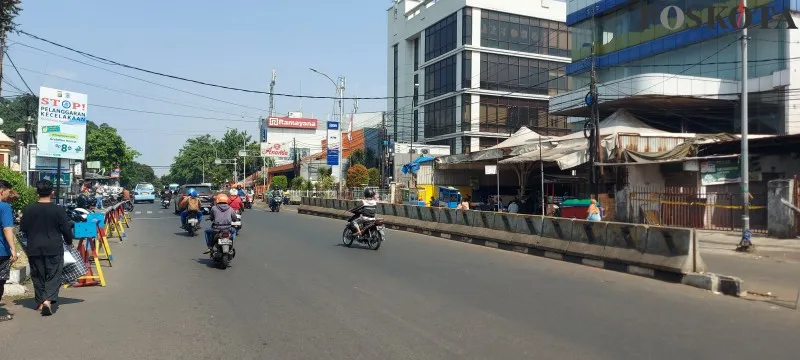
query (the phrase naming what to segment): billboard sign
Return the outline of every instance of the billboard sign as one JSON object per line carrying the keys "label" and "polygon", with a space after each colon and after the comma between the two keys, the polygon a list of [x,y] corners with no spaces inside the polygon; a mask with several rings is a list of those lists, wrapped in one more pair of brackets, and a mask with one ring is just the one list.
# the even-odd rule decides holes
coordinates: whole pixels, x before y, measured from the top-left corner
{"label": "billboard sign", "polygon": [[278,117],[269,117],[266,125],[270,128],[280,128],[297,129],[316,130],[318,125],[318,119],[302,118]]}
{"label": "billboard sign", "polygon": [[38,156],[80,160],[84,160],[86,152],[86,116],[88,107],[86,94],[44,87],[40,87],[40,93],[39,114],[37,128],[37,138]]}
{"label": "billboard sign", "polygon": [[[54,186],[57,182],[57,172],[43,171],[39,173],[39,180],[49,180]],[[63,172],[59,175],[61,175],[61,186],[66,187],[70,186],[71,182],[71,174],[68,172]]]}
{"label": "billboard sign", "polygon": [[289,157],[289,148],[279,143],[274,144],[268,143],[260,143],[260,153],[262,157],[271,157],[284,159]]}

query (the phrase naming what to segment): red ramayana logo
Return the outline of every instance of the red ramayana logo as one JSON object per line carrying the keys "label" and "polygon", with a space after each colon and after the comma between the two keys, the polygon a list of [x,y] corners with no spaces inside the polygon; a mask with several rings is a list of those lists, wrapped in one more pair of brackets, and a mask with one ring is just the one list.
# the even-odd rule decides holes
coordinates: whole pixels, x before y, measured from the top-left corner
{"label": "red ramayana logo", "polygon": [[[760,15],[759,28],[776,28],[784,24],[787,29],[798,29],[787,6],[780,12],[773,6],[768,4],[754,8],[749,8],[745,6],[743,1],[736,7],[732,7],[720,5],[712,5],[705,7],[696,7],[683,9],[677,6],[654,3],[653,6],[643,7],[641,13],[642,29],[646,29],[653,22],[649,20],[657,17],[661,25],[668,30],[675,31],[705,26],[712,28],[718,26],[722,29],[739,29],[753,26],[754,13]],[[770,21],[776,21],[776,25],[770,26]]]}

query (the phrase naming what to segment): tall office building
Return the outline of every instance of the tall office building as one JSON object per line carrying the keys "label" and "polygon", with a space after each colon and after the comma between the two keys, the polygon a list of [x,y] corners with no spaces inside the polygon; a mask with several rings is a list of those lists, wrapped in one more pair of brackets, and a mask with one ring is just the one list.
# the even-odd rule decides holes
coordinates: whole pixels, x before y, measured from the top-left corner
{"label": "tall office building", "polygon": [[561,135],[568,126],[566,117],[549,115],[548,100],[553,96],[571,90],[571,84],[565,73],[565,65],[570,62],[570,33],[565,23],[566,3],[558,0],[395,0],[388,10],[388,72],[387,132],[395,141],[450,146],[452,154],[476,151],[496,144],[523,126],[545,134],[555,132]]}

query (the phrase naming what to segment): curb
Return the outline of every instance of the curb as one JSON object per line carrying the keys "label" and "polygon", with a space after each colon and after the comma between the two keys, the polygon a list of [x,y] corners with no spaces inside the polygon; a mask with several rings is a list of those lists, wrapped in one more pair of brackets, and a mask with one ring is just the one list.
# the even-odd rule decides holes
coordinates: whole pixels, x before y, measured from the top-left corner
{"label": "curb", "polygon": [[[681,274],[655,269],[604,260],[590,258],[569,254],[548,251],[535,247],[502,243],[490,240],[422,229],[406,225],[400,226],[386,223],[386,227],[390,229],[404,231],[496,249],[526,254],[548,259],[557,260],[613,271],[655,279],[671,283],[678,283],[726,295],[738,297],[746,296],[747,292],[743,290],[743,281],[739,278],[731,276],[708,273],[699,273]],[[346,219],[347,217],[301,209],[297,209],[298,214],[317,216],[335,219]]]}

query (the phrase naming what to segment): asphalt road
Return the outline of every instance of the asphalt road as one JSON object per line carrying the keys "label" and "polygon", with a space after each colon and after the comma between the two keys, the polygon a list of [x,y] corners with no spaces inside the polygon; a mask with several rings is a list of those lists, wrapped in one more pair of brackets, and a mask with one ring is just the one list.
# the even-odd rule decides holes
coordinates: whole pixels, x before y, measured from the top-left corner
{"label": "asphalt road", "polygon": [[16,318],[0,325],[0,353],[3,359],[530,359],[796,359],[800,350],[800,313],[763,303],[731,298],[687,287],[598,269],[392,230],[380,251],[339,246],[342,221],[285,213],[246,212],[243,232],[237,240],[238,255],[230,269],[219,270],[208,265],[201,237],[189,238],[178,228],[178,218],[154,205],[139,205],[129,237],[123,244],[112,244],[116,260],[113,268],[105,268],[109,286],[64,290],[61,311],[51,318],[42,318],[24,300],[10,307]]}

